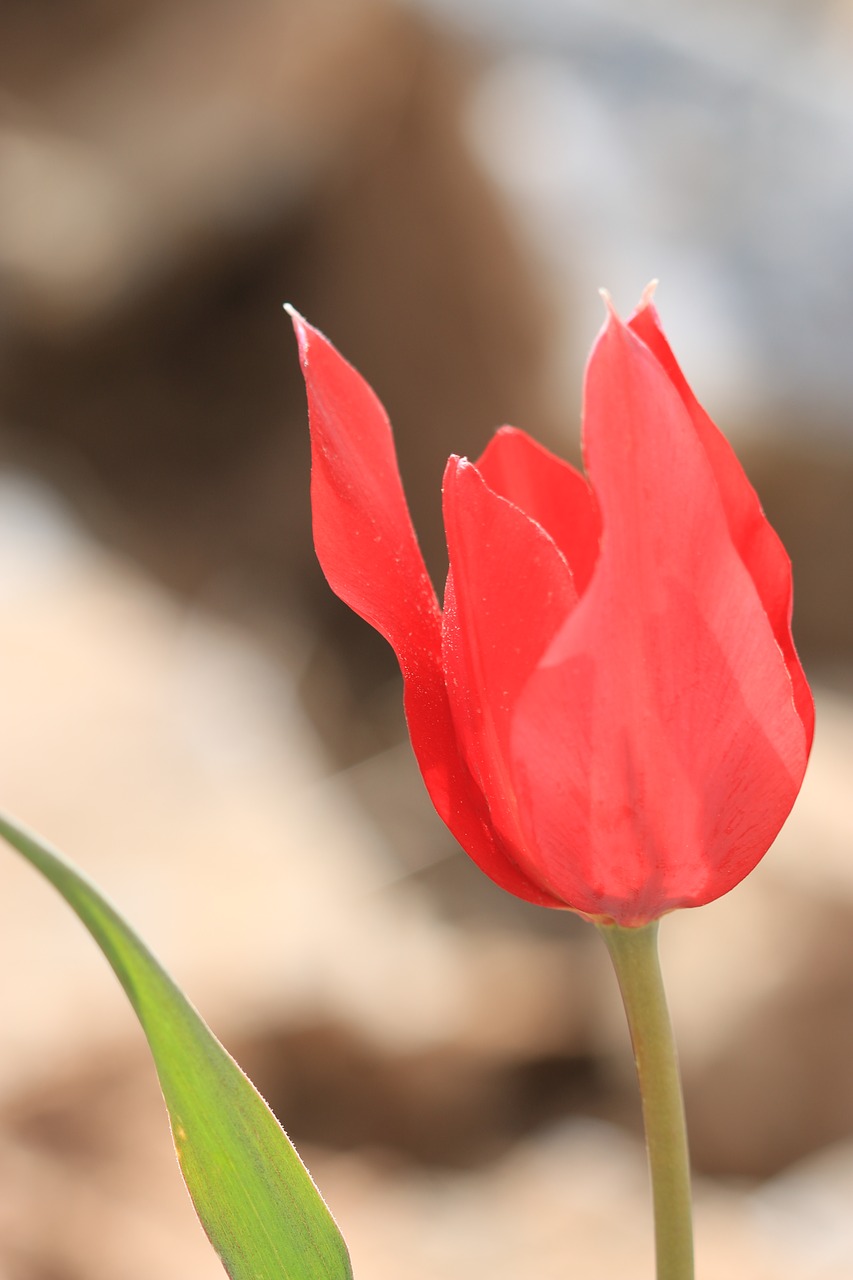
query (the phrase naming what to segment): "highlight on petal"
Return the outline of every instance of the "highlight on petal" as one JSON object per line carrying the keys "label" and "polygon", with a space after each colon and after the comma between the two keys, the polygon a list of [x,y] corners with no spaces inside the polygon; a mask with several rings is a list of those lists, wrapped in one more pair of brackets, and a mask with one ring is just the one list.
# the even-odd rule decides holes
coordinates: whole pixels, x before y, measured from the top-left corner
{"label": "highlight on petal", "polygon": [[559,458],[522,431],[505,426],[497,432],[475,465],[491,489],[514,504],[543,527],[562,552],[571,569],[578,593],[584,591],[592,574],[598,554],[601,526],[595,499],[585,477],[567,462]]}
{"label": "highlight on petal", "polygon": [[797,795],[810,741],[794,703],[787,668],[761,599],[731,535],[717,479],[683,400],[665,369],[636,336],[611,314],[592,354],[586,377],[584,446],[588,473],[603,516],[601,551],[593,581],[519,698],[513,733],[513,771],[530,816],[547,885],[577,909],[630,925],[644,922],[678,905],[698,905],[727,891],[755,865],[772,841]]}
{"label": "highlight on petal", "polygon": [[790,560],[780,539],[767,520],[756,494],[728,441],[696,399],[664,335],[649,291],[628,326],[642,341],[660,363],[683,401],[715,475],[732,539],[752,578],[788,667],[796,705],[811,742],[814,726],[814,705],[811,693],[795,649],[790,627],[793,602],[793,586]]}

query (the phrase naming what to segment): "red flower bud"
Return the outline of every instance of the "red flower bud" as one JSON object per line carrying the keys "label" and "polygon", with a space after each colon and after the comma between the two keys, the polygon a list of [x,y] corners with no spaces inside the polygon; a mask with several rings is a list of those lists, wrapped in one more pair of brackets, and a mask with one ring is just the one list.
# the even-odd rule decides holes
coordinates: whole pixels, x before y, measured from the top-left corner
{"label": "red flower bud", "polygon": [[387,417],[372,390],[321,334],[293,315],[307,387],[313,452],[312,489],[315,549],[335,593],[389,640],[400,662],[411,742],[435,808],[468,854],[499,886],[531,902],[574,910],[599,921],[639,927],[673,908],[703,904],[727,892],[755,866],[776,836],[801,786],[813,735],[814,705],[790,635],[792,588],[789,562],[731,448],[693,397],[646,297],[627,326],[610,309],[586,370],[583,436],[586,478],[520,431],[503,427],[475,464],[454,455],[447,464],[442,495],[450,566],[442,612],[425,569],[403,492]]}

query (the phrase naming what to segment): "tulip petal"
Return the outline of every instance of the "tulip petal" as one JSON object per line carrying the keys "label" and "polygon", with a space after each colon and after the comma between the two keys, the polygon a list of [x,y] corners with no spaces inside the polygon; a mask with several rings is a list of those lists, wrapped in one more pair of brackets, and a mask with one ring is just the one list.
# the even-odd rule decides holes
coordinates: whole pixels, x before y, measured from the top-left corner
{"label": "tulip petal", "polygon": [[[492,824],[516,860],[529,838],[520,823],[510,765],[510,740],[513,709],[535,666],[578,600],[566,559],[538,523],[489,488],[475,467],[464,459],[452,457],[445,472],[443,495],[450,568],[445,599],[443,649],[448,692],[461,750],[489,805]],[[527,864],[532,878],[536,879],[532,858]]]}
{"label": "tulip petal", "polygon": [[312,507],[315,548],[331,589],[391,643],[403,673],[405,708],[412,746],[429,793],[437,811],[464,849],[490,876],[510,892],[533,902],[555,905],[548,895],[513,866],[493,832],[485,800],[459,751],[441,664],[441,620],[435,596],[420,552],[403,491],[388,417],[371,388],[320,332],[292,311],[308,398],[312,446]]}
{"label": "tulip petal", "polygon": [[293,319],[307,391],[312,451],[311,495],[315,546],[322,569],[334,592],[390,642],[401,663],[418,668],[425,655],[435,655],[440,647],[438,606],[415,534],[401,482],[391,430],[385,410],[367,383],[321,334],[293,312]]}
{"label": "tulip petal", "polygon": [[602,514],[603,531],[599,560],[590,586],[522,692],[513,728],[512,769],[525,826],[534,833],[538,867],[547,886],[577,910],[625,925],[641,924],[676,906],[697,905],[722,895],[752,869],[775,837],[800,787],[810,739],[794,703],[789,673],[762,601],[732,537],[716,476],[688,409],[666,370],[644,344],[611,313],[589,361],[585,391],[585,453],[588,474]]}
{"label": "tulip petal", "polygon": [[543,527],[563,554],[571,569],[578,593],[583,593],[592,574],[598,554],[601,524],[594,497],[585,477],[567,462],[559,458],[522,431],[511,427],[503,427],[494,436],[475,465],[490,489],[514,504]]}
{"label": "tulip petal", "polygon": [[753,580],[785,659],[792,682],[795,702],[810,742],[814,727],[814,705],[811,693],[795,649],[791,632],[793,588],[790,560],[780,539],[766,518],[757,496],[729,443],[697,400],[674,356],[662,329],[657,312],[650,298],[645,298],[628,325],[660,362],[685,404],[714,473],[726,513],[731,536]]}

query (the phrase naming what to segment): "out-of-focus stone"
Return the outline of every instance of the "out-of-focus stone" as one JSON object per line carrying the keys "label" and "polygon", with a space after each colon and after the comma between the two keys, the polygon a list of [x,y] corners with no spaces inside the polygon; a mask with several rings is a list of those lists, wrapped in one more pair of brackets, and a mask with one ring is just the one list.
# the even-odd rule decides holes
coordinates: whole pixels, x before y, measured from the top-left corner
{"label": "out-of-focus stone", "polygon": [[267,0],[126,4],[110,12],[93,0],[83,0],[70,22],[65,13],[6,13],[0,23],[0,68],[9,98],[0,135],[0,266],[7,300],[30,324],[73,325],[129,303],[131,296],[209,253],[217,239],[248,236],[282,210],[292,211],[311,199],[318,184],[348,165],[406,91],[412,47],[402,12],[381,0],[319,0],[311,5]]}
{"label": "out-of-focus stone", "polygon": [[[496,1248],[515,1274],[521,1256],[562,1259],[570,1222],[578,1274],[595,1274],[612,1248],[615,1275],[649,1248],[641,1160],[620,1157],[607,1133],[595,1156],[575,1130],[552,1146],[528,1136],[576,1108],[614,1115],[637,1113],[627,1041],[603,951],[590,928],[565,943],[479,924],[473,932],[439,916],[416,878],[405,878],[352,799],[346,774],[329,780],[322,754],[294,701],[292,679],[242,634],[173,600],[85,538],[43,491],[8,476],[0,490],[0,683],[5,729],[0,741],[3,801],[77,857],[118,901],[260,1080],[302,1142],[352,1148],[349,1156],[317,1156],[312,1165],[359,1252],[383,1275],[406,1247],[452,1276]],[[699,912],[677,914],[662,924],[665,964],[686,1072],[694,1146],[701,1167],[761,1173],[793,1159],[848,1124],[848,1050],[836,1040],[849,1006],[849,948],[842,930],[848,873],[841,856],[848,828],[844,765],[850,719],[845,703],[830,700],[803,799],[779,846],[735,894]],[[168,1256],[187,1258],[184,1274],[204,1276],[208,1260],[170,1163],[165,1123],[138,1033],[123,997],[77,922],[32,871],[7,854],[0,900],[0,969],[20,976],[3,990],[4,1053],[0,1073],[0,1162],[15,1189],[5,1255],[28,1277],[64,1258],[97,1280],[113,1273],[109,1242],[147,1232],[138,1275],[160,1272]],[[747,1201],[712,1188],[700,1191],[700,1246],[711,1275],[836,1278],[831,1266],[817,1274],[779,1252]],[[606,1238],[621,1177],[629,1179],[619,1218],[633,1224],[617,1241]],[[99,1216],[106,1244],[85,1269],[86,1243]],[[507,1223],[497,1242],[486,1224]]]}
{"label": "out-of-focus stone", "polygon": [[[386,1113],[388,1147],[466,1161],[482,1147],[504,1149],[513,1131],[511,1066],[545,1051],[571,1055],[591,1014],[588,991],[568,997],[554,975],[571,966],[565,948],[486,934],[471,938],[438,919],[423,889],[405,881],[341,778],[329,778],[322,752],[294,700],[292,678],[241,633],[176,601],[80,534],[65,509],[20,474],[0,483],[0,697],[5,713],[0,745],[3,803],[77,859],[125,911],[229,1043],[270,1040],[269,1028],[285,1028],[271,1082],[297,1127],[318,1137],[311,1108],[342,1118],[322,1135],[339,1144],[350,1131],[375,1145],[383,1131],[376,1110]],[[162,1273],[179,1258],[182,1276],[213,1274],[170,1156],[166,1122],[135,1022],[105,963],[72,914],[36,874],[7,849],[0,900],[0,971],[15,978],[4,985],[0,1005],[4,1050],[0,1064],[0,1177],[12,1190],[0,1209],[0,1262],[32,1278],[58,1267],[93,1278],[115,1275],[116,1248],[135,1259],[132,1277]],[[344,1078],[347,1062],[368,1073],[363,1088]],[[310,1022],[331,1028],[313,1039],[300,1027]],[[427,1103],[435,1133],[417,1121]],[[369,1082],[377,1075],[388,1087],[379,1095]]]}
{"label": "out-of-focus stone", "polygon": [[173,588],[264,631],[271,646],[288,651],[295,628],[313,639],[302,692],[339,763],[351,763],[401,739],[401,717],[377,713],[374,694],[393,668],[384,646],[334,602],[320,579],[311,547],[304,391],[281,303],[287,298],[324,329],[374,384],[395,422],[401,463],[425,554],[440,582],[445,557],[438,496],[444,463],[453,450],[476,456],[495,426],[512,419],[546,436],[555,433],[555,416],[542,380],[550,312],[500,204],[463,138],[459,115],[473,60],[409,8],[386,0],[321,0],[313,5],[263,0],[108,5],[82,0],[73,10],[7,5],[0,16],[0,68],[10,93],[0,106],[0,272],[5,274],[0,390],[0,455],[53,477],[97,534],[143,562]]}
{"label": "out-of-focus stone", "polygon": [[[3,804],[77,858],[120,901],[213,1017],[236,1016],[248,1025],[270,1011],[317,1011],[351,1020],[399,1043],[447,1034],[461,1019],[472,991],[451,978],[464,960],[457,935],[437,925],[422,892],[407,884],[387,890],[397,871],[381,840],[340,783],[328,778],[326,761],[294,698],[292,679],[237,633],[175,602],[80,536],[38,490],[8,479],[0,489],[0,684],[5,730],[0,743]],[[132,1023],[78,925],[30,871],[9,853],[0,903],[0,968],[13,973],[26,963],[27,983],[14,984],[4,1000],[6,1045],[0,1079],[51,1069],[59,1045],[67,1052]]]}

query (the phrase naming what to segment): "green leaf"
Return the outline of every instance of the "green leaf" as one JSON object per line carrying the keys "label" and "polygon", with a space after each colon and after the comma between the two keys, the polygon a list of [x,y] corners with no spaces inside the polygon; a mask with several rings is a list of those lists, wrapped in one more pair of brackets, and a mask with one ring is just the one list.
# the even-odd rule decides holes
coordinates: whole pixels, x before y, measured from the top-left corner
{"label": "green leaf", "polygon": [[352,1274],[346,1246],[326,1206],[291,1143],[259,1094],[147,948],[88,879],[55,851],[7,817],[0,815],[0,834],[53,884],[92,934],[117,975],[139,1019],[151,1049],[168,1111],[179,1163],[198,1215],[229,1276],[236,1280],[349,1280]]}

